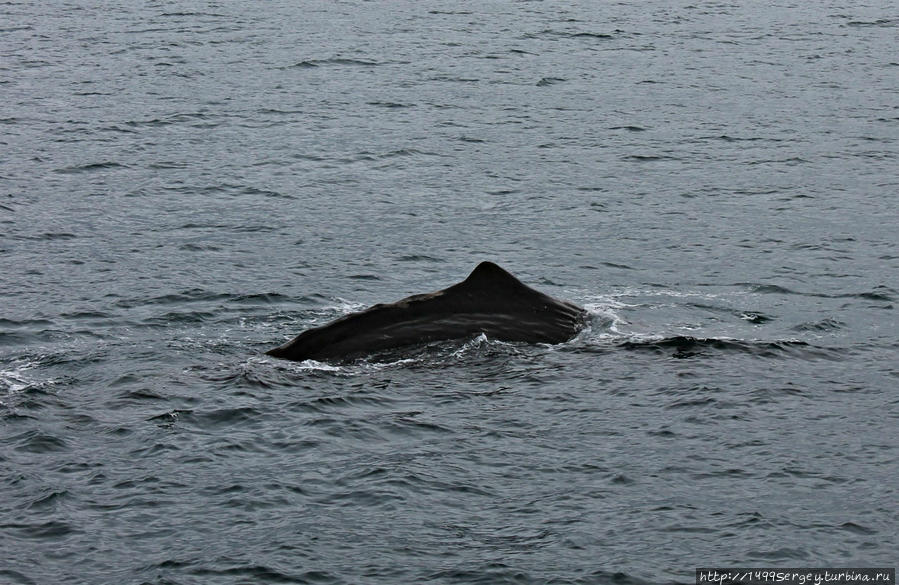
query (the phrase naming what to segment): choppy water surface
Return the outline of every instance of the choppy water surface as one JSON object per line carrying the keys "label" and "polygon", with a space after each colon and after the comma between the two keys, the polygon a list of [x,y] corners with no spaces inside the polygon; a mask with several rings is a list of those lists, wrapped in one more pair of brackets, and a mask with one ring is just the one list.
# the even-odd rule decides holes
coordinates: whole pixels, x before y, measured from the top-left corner
{"label": "choppy water surface", "polygon": [[[885,566],[896,562],[899,351],[897,222],[899,111],[899,16],[893,3],[543,2],[247,3],[182,1],[113,4],[5,2],[0,10],[0,470],[0,581],[17,584],[446,583],[691,583],[695,566]],[[483,259],[495,260],[531,286],[590,308],[591,326],[571,343],[553,347],[510,345],[477,338],[339,367],[268,359],[261,352],[308,328],[364,306],[452,285]]]}

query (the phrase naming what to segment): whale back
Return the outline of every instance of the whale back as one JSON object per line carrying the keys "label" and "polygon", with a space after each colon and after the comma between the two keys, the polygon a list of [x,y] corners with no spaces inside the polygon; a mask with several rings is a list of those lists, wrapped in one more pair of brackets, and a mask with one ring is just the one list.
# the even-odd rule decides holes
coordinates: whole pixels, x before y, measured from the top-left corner
{"label": "whale back", "polygon": [[568,340],[584,325],[585,310],[575,305],[555,299],[527,286],[501,267],[491,262],[481,262],[463,282],[439,291],[411,296],[394,303],[376,305],[360,312],[345,316],[323,326],[307,330],[288,343],[269,351],[268,355],[294,360],[317,359],[344,359],[407,345],[470,337],[483,333],[489,338],[507,341],[558,343]]}

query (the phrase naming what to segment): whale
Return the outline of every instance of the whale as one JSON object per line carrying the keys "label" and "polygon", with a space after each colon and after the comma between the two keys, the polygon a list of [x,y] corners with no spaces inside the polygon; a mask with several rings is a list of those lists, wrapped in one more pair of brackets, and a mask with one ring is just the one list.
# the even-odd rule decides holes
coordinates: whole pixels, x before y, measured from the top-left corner
{"label": "whale", "polygon": [[284,344],[266,352],[268,356],[295,361],[345,361],[403,347],[442,341],[470,339],[484,334],[488,339],[510,342],[557,344],[571,340],[586,324],[588,312],[575,304],[555,298],[529,287],[495,263],[484,260],[463,281],[436,292],[413,295],[392,303],[377,304],[359,312],[349,314],[324,325],[308,329]]}

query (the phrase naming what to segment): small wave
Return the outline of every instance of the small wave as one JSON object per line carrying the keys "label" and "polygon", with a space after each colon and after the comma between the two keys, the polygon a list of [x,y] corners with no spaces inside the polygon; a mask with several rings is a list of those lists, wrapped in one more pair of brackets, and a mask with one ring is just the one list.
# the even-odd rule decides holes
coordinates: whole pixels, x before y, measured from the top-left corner
{"label": "small wave", "polygon": [[[210,120],[212,116],[205,112],[183,112],[172,114],[163,118],[155,118],[143,120],[133,120],[125,122],[125,125],[131,127],[158,127],[199,120],[204,121]],[[213,127],[211,126],[202,126],[205,127]]]}
{"label": "small wave", "polygon": [[[806,550],[799,548],[794,548],[782,547],[777,549],[761,550],[749,550],[745,553],[747,559],[752,560],[757,559],[780,564],[784,564],[789,562],[804,563],[810,560],[812,557]],[[789,566],[803,566],[802,564],[786,565]]]}
{"label": "small wave", "polygon": [[767,341],[748,341],[725,338],[698,338],[687,336],[662,337],[664,338],[630,340],[619,343],[618,347],[625,350],[650,352],[662,355],[669,355],[675,358],[690,358],[715,352],[726,353],[743,353],[767,358],[794,357],[809,359],[828,359],[837,360],[842,359],[837,350],[814,346],[806,342],[797,340]]}
{"label": "small wave", "polygon": [[148,305],[162,305],[179,304],[198,302],[224,300],[230,296],[226,294],[216,293],[202,289],[195,288],[186,290],[179,293],[174,293],[141,299],[123,299],[113,304],[120,308],[131,308]]}
{"label": "small wave", "polygon": [[194,12],[188,11],[186,12],[165,12],[158,15],[161,17],[172,17],[177,18],[190,17],[201,16],[217,18],[228,18],[228,16],[224,14],[215,13],[207,12]]}
{"label": "small wave", "polygon": [[69,492],[63,489],[58,491],[51,491],[40,496],[28,504],[27,509],[39,511],[56,508],[62,501],[68,497]]}
{"label": "small wave", "polygon": [[453,82],[470,83],[476,83],[480,81],[480,78],[466,77],[453,76],[447,75],[438,75],[430,78],[431,81]]}
{"label": "small wave", "polygon": [[0,529],[10,532],[21,538],[41,540],[46,539],[58,539],[78,531],[73,526],[68,523],[59,521],[47,521],[49,522],[34,524],[19,524],[13,523],[0,525]]}
{"label": "small wave", "polygon": [[0,318],[0,327],[6,329],[24,327],[40,327],[52,325],[52,321],[44,319],[27,319],[19,320]]}
{"label": "small wave", "polygon": [[365,151],[360,153],[359,152],[360,160],[375,160],[388,159],[397,157],[418,156],[440,156],[440,154],[436,152],[426,151],[409,148],[404,148],[380,153],[374,153]]}
{"label": "small wave", "polygon": [[747,282],[740,282],[733,285],[747,288],[751,293],[766,294],[780,294],[795,295],[819,298],[829,298],[833,299],[846,298],[857,298],[862,299],[889,302],[896,301],[897,291],[887,286],[881,285],[875,287],[870,291],[840,293],[806,292],[793,290],[779,285],[769,284],[763,284]]}
{"label": "small wave", "polygon": [[803,396],[806,392],[796,387],[788,385],[780,387],[764,387],[753,390],[750,394],[750,401],[757,404],[763,404],[775,402],[785,397],[796,396]]}
{"label": "small wave", "polygon": [[702,398],[684,399],[675,401],[666,405],[665,409],[672,409],[689,408],[702,407],[717,404],[716,398],[710,397],[700,397]]}
{"label": "small wave", "polygon": [[615,37],[611,34],[607,33],[583,32],[571,33],[570,36],[573,38],[586,38],[607,39],[611,39]]}
{"label": "small wave", "polygon": [[782,159],[765,159],[753,161],[750,161],[746,164],[754,166],[756,165],[779,164],[784,164],[791,166],[808,163],[809,161],[800,157],[789,157]]}
{"label": "small wave", "polygon": [[642,163],[649,162],[653,162],[667,160],[678,160],[677,157],[661,155],[627,155],[622,157],[622,160]]}
{"label": "small wave", "polygon": [[257,113],[264,115],[270,114],[281,115],[289,115],[304,114],[306,110],[298,109],[282,109],[266,107],[257,109]]}
{"label": "small wave", "polygon": [[257,409],[250,407],[240,407],[236,408],[227,408],[198,413],[192,413],[191,417],[196,424],[202,428],[215,428],[223,426],[228,426],[228,427],[255,421],[262,417],[262,412]]}
{"label": "small wave", "polygon": [[76,320],[95,319],[107,319],[113,316],[111,314],[99,311],[89,311],[76,311],[64,313],[60,313],[60,317],[63,318]]}
{"label": "small wave", "polygon": [[616,474],[610,481],[610,483],[621,485],[631,485],[637,483],[634,479],[623,474]]}
{"label": "small wave", "polygon": [[239,194],[246,195],[259,195],[270,198],[289,199],[294,199],[293,196],[281,193],[273,190],[256,188],[256,187],[249,186],[241,190]]}
{"label": "small wave", "polygon": [[[290,301],[291,298],[279,293],[254,293],[256,294],[234,295],[230,295],[229,301],[239,304],[256,305],[270,305]],[[305,297],[301,300],[311,300],[311,297]]]}
{"label": "small wave", "polygon": [[859,28],[864,27],[894,27],[899,26],[899,19],[879,19],[872,21],[851,21],[847,23],[847,26]]}
{"label": "small wave", "polygon": [[204,244],[186,243],[179,246],[178,249],[184,251],[190,252],[203,251],[219,251],[222,249],[220,247],[212,244]]}
{"label": "small wave", "polygon": [[146,419],[162,427],[169,427],[187,425],[204,430],[212,430],[224,427],[234,427],[254,424],[265,416],[263,412],[255,408],[247,406],[232,408],[222,408],[214,410],[202,411],[183,409],[175,409]]}
{"label": "small wave", "polygon": [[395,416],[393,421],[388,425],[392,430],[400,434],[407,435],[413,435],[421,433],[429,434],[432,433],[453,433],[452,429],[446,426],[434,422],[423,420],[418,420],[416,417],[422,413],[413,411],[412,413],[399,414]]}
{"label": "small wave", "polygon": [[537,87],[543,87],[558,84],[567,80],[563,78],[551,77],[542,77],[536,84]]}
{"label": "small wave", "polygon": [[[531,574],[518,567],[511,567],[501,562],[493,561],[480,566],[474,565],[463,568],[441,569],[426,575],[422,581],[427,582],[455,584],[524,585],[531,585],[544,584],[549,582],[543,574]],[[591,573],[585,574],[575,580],[558,581],[580,585],[647,585],[651,583],[622,572],[612,572],[601,570],[597,570]],[[533,544],[535,550],[543,544]]]}
{"label": "small wave", "polygon": [[772,142],[780,142],[780,140],[760,137],[735,137],[728,135],[723,135],[716,135],[718,136],[701,137],[700,140],[721,140],[725,142],[753,142],[766,140]]}
{"label": "small wave", "polygon": [[368,105],[390,109],[397,109],[414,107],[414,104],[407,104],[396,102],[374,101],[372,102],[367,102],[367,106]]}
{"label": "small wave", "polygon": [[445,260],[435,257],[424,255],[405,255],[397,258],[397,261],[402,262],[420,262],[437,263],[441,263],[445,262]]}
{"label": "small wave", "polygon": [[193,410],[185,409],[174,409],[167,412],[147,418],[148,422],[152,422],[161,427],[168,428],[172,427],[183,418],[190,416]]}
{"label": "small wave", "polygon": [[857,535],[862,535],[867,536],[879,534],[877,530],[852,522],[845,522],[839,526],[840,529]]}
{"label": "small wave", "polygon": [[610,262],[604,262],[600,262],[600,264],[607,267],[612,268],[618,269],[633,270],[634,268],[627,265],[614,263]]}
{"label": "small wave", "polygon": [[74,95],[79,96],[99,96],[116,95],[109,92],[87,91],[82,92],[75,92]]}
{"label": "small wave", "polygon": [[897,290],[884,286],[877,286],[873,291],[858,293],[851,293],[847,295],[836,295],[835,298],[839,298],[844,296],[855,297],[863,299],[892,302],[896,299]]}
{"label": "small wave", "polygon": [[[528,33],[523,36],[526,38],[538,38],[545,37],[556,38],[585,39],[610,40],[615,38],[615,34],[589,31],[563,31],[552,29],[545,29],[536,33]],[[615,33],[620,33],[624,31],[616,30]]]}
{"label": "small wave", "polygon": [[317,62],[320,64],[346,65],[353,66],[377,66],[383,64],[378,62],[360,59],[344,58],[333,58],[324,60]]}
{"label": "small wave", "polygon": [[188,570],[189,574],[205,577],[211,577],[215,576],[228,577],[229,583],[233,578],[240,582],[265,583],[337,583],[341,580],[335,575],[324,571],[312,570],[297,574],[285,573],[263,565],[252,565],[218,569],[199,567]]}
{"label": "small wave", "polygon": [[178,229],[221,229],[230,227],[226,224],[212,223],[205,223],[189,222],[178,226],[177,230]]}
{"label": "small wave", "polygon": [[328,59],[319,59],[305,60],[284,68],[316,68],[324,66],[353,66],[372,67],[384,64],[373,61],[358,59],[346,58],[332,58]]}
{"label": "small wave", "polygon": [[35,585],[36,582],[20,572],[6,568],[0,568],[0,576],[9,578],[11,583],[17,585]]}
{"label": "small wave", "polygon": [[306,411],[321,412],[338,408],[349,408],[358,406],[375,405],[373,406],[383,405],[393,401],[389,398],[373,392],[364,390],[343,394],[330,394],[322,396],[317,396],[300,401],[288,404],[287,407],[293,409],[298,409]]}
{"label": "small wave", "polygon": [[748,288],[750,292],[764,294],[802,294],[782,286],[769,284],[745,283],[736,283],[735,286],[742,286]]}
{"label": "small wave", "polygon": [[793,327],[793,330],[801,332],[804,331],[831,331],[840,329],[847,325],[843,322],[835,319],[827,318],[820,321],[803,323]]}
{"label": "small wave", "polygon": [[749,311],[736,309],[732,309],[728,307],[701,302],[687,302],[686,306],[700,309],[704,311],[733,316],[744,321],[754,324],[763,324],[775,320],[774,316],[767,315],[759,311]]}
{"label": "small wave", "polygon": [[740,318],[754,324],[759,324],[766,323],[774,319],[771,317],[763,314],[759,312],[743,312],[739,314]]}
{"label": "small wave", "polygon": [[[138,389],[136,390],[127,390],[117,395],[116,399],[121,402],[150,402],[165,401],[167,397],[148,389]],[[133,375],[127,375],[121,377],[110,383],[110,387],[133,383],[138,380]]]}
{"label": "small wave", "polygon": [[122,164],[110,161],[105,161],[107,162],[94,163],[79,165],[57,169],[54,172],[61,174],[72,174],[105,170],[128,168],[127,166]]}
{"label": "small wave", "polygon": [[46,233],[30,236],[24,236],[19,239],[34,241],[46,241],[65,240],[69,240],[77,238],[75,234],[68,232],[44,232]]}
{"label": "small wave", "polygon": [[234,232],[251,233],[267,233],[274,232],[280,228],[276,226],[266,225],[247,225],[245,226],[229,226]]}
{"label": "small wave", "polygon": [[147,168],[153,170],[179,169],[183,169],[188,167],[188,163],[181,161],[159,161],[148,164]]}
{"label": "small wave", "polygon": [[51,452],[64,451],[68,449],[66,441],[56,436],[39,431],[30,431],[11,439],[15,440],[18,439],[15,449],[21,451],[32,453],[46,453]]}
{"label": "small wave", "polygon": [[214,367],[197,366],[187,369],[203,380],[219,384],[222,388],[234,386],[242,388],[260,388],[269,389],[279,386],[292,386],[297,381],[289,376],[284,375],[283,370],[269,368],[270,361],[267,357],[255,356],[243,362],[227,366],[218,365]]}
{"label": "small wave", "polygon": [[202,323],[217,317],[216,313],[205,311],[172,311],[167,313],[142,320],[141,323],[145,325],[166,325],[174,323]]}

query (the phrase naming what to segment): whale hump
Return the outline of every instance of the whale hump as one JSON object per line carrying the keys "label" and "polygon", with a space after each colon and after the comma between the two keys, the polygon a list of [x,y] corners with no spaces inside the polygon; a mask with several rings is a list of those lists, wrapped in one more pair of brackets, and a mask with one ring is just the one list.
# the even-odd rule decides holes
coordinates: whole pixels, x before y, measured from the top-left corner
{"label": "whale hump", "polygon": [[320,327],[308,329],[289,342],[265,353],[272,356],[297,361],[309,359],[322,360],[342,360],[402,346],[470,337],[484,333],[490,338],[505,341],[539,343],[560,343],[571,339],[585,324],[586,310],[571,303],[555,299],[524,284],[511,274],[493,262],[486,261],[480,263],[462,282],[436,292],[414,295],[389,304],[378,304],[359,312],[347,315]]}
{"label": "whale hump", "polygon": [[469,287],[478,287],[489,286],[493,287],[502,286],[525,286],[515,277],[507,271],[491,261],[484,261],[480,263],[460,285],[465,285]]}

